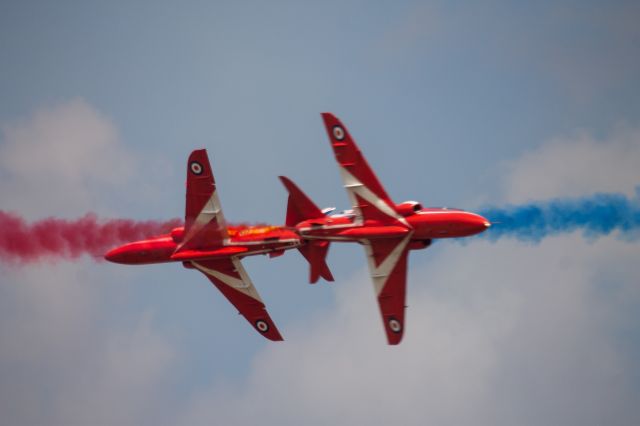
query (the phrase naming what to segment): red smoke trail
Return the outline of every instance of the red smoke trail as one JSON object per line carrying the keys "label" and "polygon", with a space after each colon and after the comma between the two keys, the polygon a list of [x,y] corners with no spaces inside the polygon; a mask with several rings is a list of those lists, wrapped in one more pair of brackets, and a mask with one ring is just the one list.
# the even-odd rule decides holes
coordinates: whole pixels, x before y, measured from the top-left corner
{"label": "red smoke trail", "polygon": [[165,221],[139,221],[124,219],[101,220],[94,214],[90,213],[76,220],[71,220],[48,218],[31,223],[28,223],[18,215],[0,210],[0,261],[6,263],[14,262],[19,263],[27,263],[47,259],[54,260],[59,259],[74,260],[85,254],[101,259],[107,250],[121,244],[158,235],[169,232],[173,228],[182,225],[182,220],[176,219]]}

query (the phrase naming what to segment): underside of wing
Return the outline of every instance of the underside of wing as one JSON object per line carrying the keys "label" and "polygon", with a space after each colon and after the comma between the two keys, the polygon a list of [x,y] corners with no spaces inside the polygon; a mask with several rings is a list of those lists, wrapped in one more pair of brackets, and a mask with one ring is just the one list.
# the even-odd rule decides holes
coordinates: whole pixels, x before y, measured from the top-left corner
{"label": "underside of wing", "polygon": [[402,340],[404,329],[407,271],[410,234],[403,238],[385,239],[366,241],[365,246],[370,271],[389,345],[396,345]]}
{"label": "underside of wing", "polygon": [[268,313],[264,304],[252,282],[242,265],[240,260],[236,258],[228,258],[226,259],[214,260],[192,261],[192,265],[206,276],[237,309],[258,332],[268,339],[275,341],[284,340]]}

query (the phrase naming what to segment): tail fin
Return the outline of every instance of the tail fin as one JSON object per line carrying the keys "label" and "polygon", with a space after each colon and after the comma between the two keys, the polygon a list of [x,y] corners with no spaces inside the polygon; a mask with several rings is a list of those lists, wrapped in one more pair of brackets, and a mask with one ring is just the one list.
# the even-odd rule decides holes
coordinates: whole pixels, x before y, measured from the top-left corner
{"label": "tail fin", "polygon": [[304,192],[297,187],[298,186],[285,176],[279,176],[279,178],[289,193],[285,225],[288,226],[293,226],[305,220],[320,218],[324,218],[324,215],[320,209],[314,204]]}
{"label": "tail fin", "polygon": [[[285,225],[292,227],[305,220],[321,218],[325,216],[322,212],[296,184],[286,177],[280,175],[280,179],[289,193]],[[315,283],[321,277],[328,281],[335,281],[326,262],[326,257],[329,247],[329,241],[312,240],[306,242],[306,244],[298,248],[301,253],[307,260],[310,264],[310,283]]]}

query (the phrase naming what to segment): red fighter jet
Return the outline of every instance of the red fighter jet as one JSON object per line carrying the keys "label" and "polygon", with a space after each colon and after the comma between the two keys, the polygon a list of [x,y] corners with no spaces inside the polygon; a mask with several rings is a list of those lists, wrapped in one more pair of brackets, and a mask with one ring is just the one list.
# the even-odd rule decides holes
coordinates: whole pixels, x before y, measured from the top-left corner
{"label": "red fighter jet", "polygon": [[170,262],[181,262],[186,268],[196,269],[204,274],[238,310],[256,330],[268,339],[276,341],[284,340],[267,312],[264,304],[241,262],[243,257],[261,254],[268,254],[273,257],[283,254],[285,250],[300,246],[301,240],[295,231],[276,226],[233,227],[226,224],[216,190],[214,179],[206,151],[206,149],[193,151],[188,159],[185,222],[185,226],[173,229],[170,234],[141,241],[133,242],[114,249],[106,254],[105,258],[112,262],[137,265]]}
{"label": "red fighter jet", "polygon": [[321,211],[288,177],[279,177],[289,192],[286,225],[294,228],[306,242],[298,248],[310,263],[310,282],[314,284],[321,276],[329,281],[334,281],[325,260],[330,241],[360,243],[364,246],[388,341],[393,346],[403,339],[408,251],[427,248],[433,239],[464,237],[480,233],[490,227],[490,222],[482,216],[461,210],[444,208],[424,208],[417,201],[409,201],[398,204],[394,203],[381,184],[347,130],[340,120],[330,113],[323,113],[322,117],[337,161],[344,186],[354,209],[337,214],[328,214],[327,209]]}

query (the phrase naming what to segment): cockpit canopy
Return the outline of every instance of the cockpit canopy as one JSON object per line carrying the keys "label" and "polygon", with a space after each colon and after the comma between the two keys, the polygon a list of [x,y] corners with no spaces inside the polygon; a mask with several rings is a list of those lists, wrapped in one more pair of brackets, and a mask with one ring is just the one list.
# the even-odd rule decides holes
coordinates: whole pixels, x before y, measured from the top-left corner
{"label": "cockpit canopy", "polygon": [[419,202],[415,201],[406,201],[396,205],[396,211],[401,215],[405,217],[410,216],[418,212],[424,208]]}

